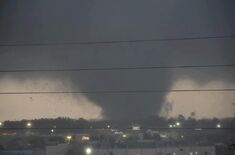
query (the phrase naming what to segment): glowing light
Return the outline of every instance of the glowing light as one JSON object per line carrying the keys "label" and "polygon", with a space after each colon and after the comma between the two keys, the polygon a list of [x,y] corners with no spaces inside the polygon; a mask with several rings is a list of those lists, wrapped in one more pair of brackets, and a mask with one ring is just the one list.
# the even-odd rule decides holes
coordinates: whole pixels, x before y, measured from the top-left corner
{"label": "glowing light", "polygon": [[176,122],[176,126],[180,126],[181,125],[180,122]]}
{"label": "glowing light", "polygon": [[163,138],[167,138],[167,135],[165,134],[160,134],[160,137]]}
{"label": "glowing light", "polygon": [[125,138],[128,136],[125,134],[123,134],[122,137]]}
{"label": "glowing light", "polygon": [[110,128],[110,125],[107,125],[107,128]]}
{"label": "glowing light", "polygon": [[140,126],[133,126],[132,129],[133,130],[137,131],[140,130]]}
{"label": "glowing light", "polygon": [[82,140],[87,141],[91,140],[90,139],[90,137],[88,136],[82,136]]}
{"label": "glowing light", "polygon": [[4,123],[0,122],[0,126],[4,125],[2,124]]}
{"label": "glowing light", "polygon": [[73,137],[69,135],[65,138],[70,141],[72,138]]}
{"label": "glowing light", "polygon": [[217,124],[216,126],[217,128],[221,128],[221,124]]}
{"label": "glowing light", "polygon": [[169,128],[172,128],[173,126],[174,125],[169,125]]}
{"label": "glowing light", "polygon": [[54,129],[51,129],[51,132],[54,133]]}
{"label": "glowing light", "polygon": [[91,154],[92,153],[92,149],[88,147],[88,149],[87,147],[85,151],[87,155]]}
{"label": "glowing light", "polygon": [[28,127],[32,127],[32,123],[29,122],[25,125]]}

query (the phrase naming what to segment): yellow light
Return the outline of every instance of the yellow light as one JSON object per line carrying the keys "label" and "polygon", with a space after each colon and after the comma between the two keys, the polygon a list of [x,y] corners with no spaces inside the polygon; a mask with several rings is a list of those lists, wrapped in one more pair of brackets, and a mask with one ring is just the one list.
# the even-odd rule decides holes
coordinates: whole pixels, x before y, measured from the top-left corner
{"label": "yellow light", "polygon": [[32,125],[29,121],[27,124],[27,127],[31,127]]}
{"label": "yellow light", "polygon": [[0,122],[0,126],[4,125],[2,124],[4,123]]}
{"label": "yellow light", "polygon": [[71,140],[72,138],[73,137],[69,135],[65,138],[67,138],[67,140]]}
{"label": "yellow light", "polygon": [[85,151],[87,155],[91,154],[92,153],[92,149],[88,147],[88,149],[87,147]]}
{"label": "yellow light", "polygon": [[122,137],[125,138],[128,136],[125,134],[123,134]]}

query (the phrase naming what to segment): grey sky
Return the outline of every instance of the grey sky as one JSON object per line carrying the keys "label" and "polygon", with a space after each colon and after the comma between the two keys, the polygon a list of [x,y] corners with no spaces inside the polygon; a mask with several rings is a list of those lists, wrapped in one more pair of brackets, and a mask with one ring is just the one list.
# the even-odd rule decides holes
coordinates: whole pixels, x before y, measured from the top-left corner
{"label": "grey sky", "polygon": [[[0,1],[0,43],[42,43],[67,42],[131,40],[194,37],[235,35],[235,22],[234,18],[235,12],[235,2],[231,0],[226,1],[216,0],[134,0],[98,0],[86,0],[72,1],[52,0],[30,1]],[[88,45],[12,46],[0,47],[0,69],[70,68],[117,67],[191,65],[224,64],[233,64],[235,60],[235,39],[226,39],[193,40],[183,41],[155,42]],[[224,83],[220,87],[234,86],[235,68],[215,68],[213,69],[175,69],[108,71],[91,71],[56,73],[1,73],[0,77],[5,84],[8,78],[8,84],[17,82],[23,84],[16,87],[8,87],[0,82],[0,90],[5,91],[44,91],[48,91],[56,89],[73,91],[108,90],[140,90],[163,89],[171,89],[177,81],[188,79],[194,81],[198,86],[192,87],[212,87],[207,84],[213,81],[219,81]],[[84,95],[91,104],[99,106],[102,110],[101,115],[106,118],[120,118],[133,117],[133,118],[155,114],[160,112],[168,94],[140,94]],[[56,112],[52,115],[45,113],[45,117],[53,117],[63,115],[71,116],[69,110],[67,114]],[[14,101],[5,98],[4,101],[11,102],[11,105],[22,104],[20,100]],[[51,88],[51,85],[58,85],[50,81],[61,81],[61,87]],[[35,103],[39,107],[40,101],[46,103],[48,99],[44,98]],[[4,112],[13,107],[7,107],[8,103],[4,102]],[[229,94],[226,102],[230,103],[233,99]],[[89,117],[90,113],[82,116],[78,110],[77,116]],[[213,117],[219,113],[212,115],[208,114],[204,117]],[[180,89],[184,89],[188,85],[181,85]],[[41,85],[34,81],[43,80]],[[221,110],[227,113],[229,108]],[[41,116],[32,114],[32,118]],[[198,104],[202,110],[204,105]],[[76,110],[72,116],[76,118]],[[181,96],[182,100],[177,102],[182,102],[185,97]],[[75,102],[73,97],[69,102]],[[22,119],[25,112],[21,112]],[[24,117],[30,118],[31,114]],[[69,104],[63,101],[63,105]],[[65,109],[62,105],[60,109]],[[6,118],[2,113],[2,117]]]}

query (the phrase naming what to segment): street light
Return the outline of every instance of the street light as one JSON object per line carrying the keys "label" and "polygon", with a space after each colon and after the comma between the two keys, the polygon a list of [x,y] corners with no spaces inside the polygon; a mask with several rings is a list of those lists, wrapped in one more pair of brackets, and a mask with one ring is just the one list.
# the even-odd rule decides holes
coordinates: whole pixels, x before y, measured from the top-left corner
{"label": "street light", "polygon": [[66,138],[67,140],[71,140],[72,138],[72,136],[68,135]]}
{"label": "street light", "polygon": [[29,128],[32,127],[32,123],[29,122],[25,125]]}
{"label": "street light", "polygon": [[88,146],[85,150],[86,154],[89,155],[92,153],[92,149],[89,147]]}
{"label": "street light", "polygon": [[71,135],[67,135],[66,138],[67,142],[70,143],[72,139],[72,136]]}
{"label": "street light", "polygon": [[221,124],[217,124],[216,126],[217,128],[221,128]]}
{"label": "street light", "polygon": [[176,126],[180,126],[181,125],[180,122],[176,122]]}
{"label": "street light", "polygon": [[54,129],[51,129],[51,133],[54,133]]}
{"label": "street light", "polygon": [[1,123],[0,121],[0,128],[3,124],[2,121]]}

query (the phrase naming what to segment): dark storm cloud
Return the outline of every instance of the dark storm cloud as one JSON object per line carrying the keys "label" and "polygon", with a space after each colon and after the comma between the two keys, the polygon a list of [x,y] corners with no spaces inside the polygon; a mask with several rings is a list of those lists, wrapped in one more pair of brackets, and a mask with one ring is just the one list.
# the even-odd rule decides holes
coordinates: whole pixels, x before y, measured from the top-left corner
{"label": "dark storm cloud", "polygon": [[[234,1],[204,0],[193,1],[185,0],[137,0],[133,2],[132,0],[122,0],[116,1],[112,0],[86,1],[88,0],[72,1],[53,0],[31,1],[24,1],[20,1],[10,2],[2,1],[0,12],[0,42],[23,43],[28,42],[33,43],[44,42],[97,41],[131,40],[141,39],[176,38],[209,36],[235,35],[234,6]],[[231,64],[235,62],[235,39],[211,39],[209,40],[201,40],[158,42],[128,43],[112,44],[86,45],[31,46],[0,47],[0,69],[70,68],[117,67],[156,66],[223,64]],[[44,77],[65,80],[70,80],[73,84],[73,90],[89,91],[110,90],[154,90],[162,89],[166,90],[171,88],[173,82],[179,78],[186,77],[192,78],[202,84],[212,80],[217,80],[232,81],[235,74],[233,69],[216,68],[218,69],[190,69],[184,70],[178,69],[173,71],[169,69],[147,70],[103,71],[91,71],[56,73],[15,73],[11,75],[20,80]],[[87,95],[88,98],[103,108],[105,117],[110,118],[123,118],[130,117],[134,118],[153,114],[159,112],[165,98],[166,93],[156,94],[127,94]]]}

